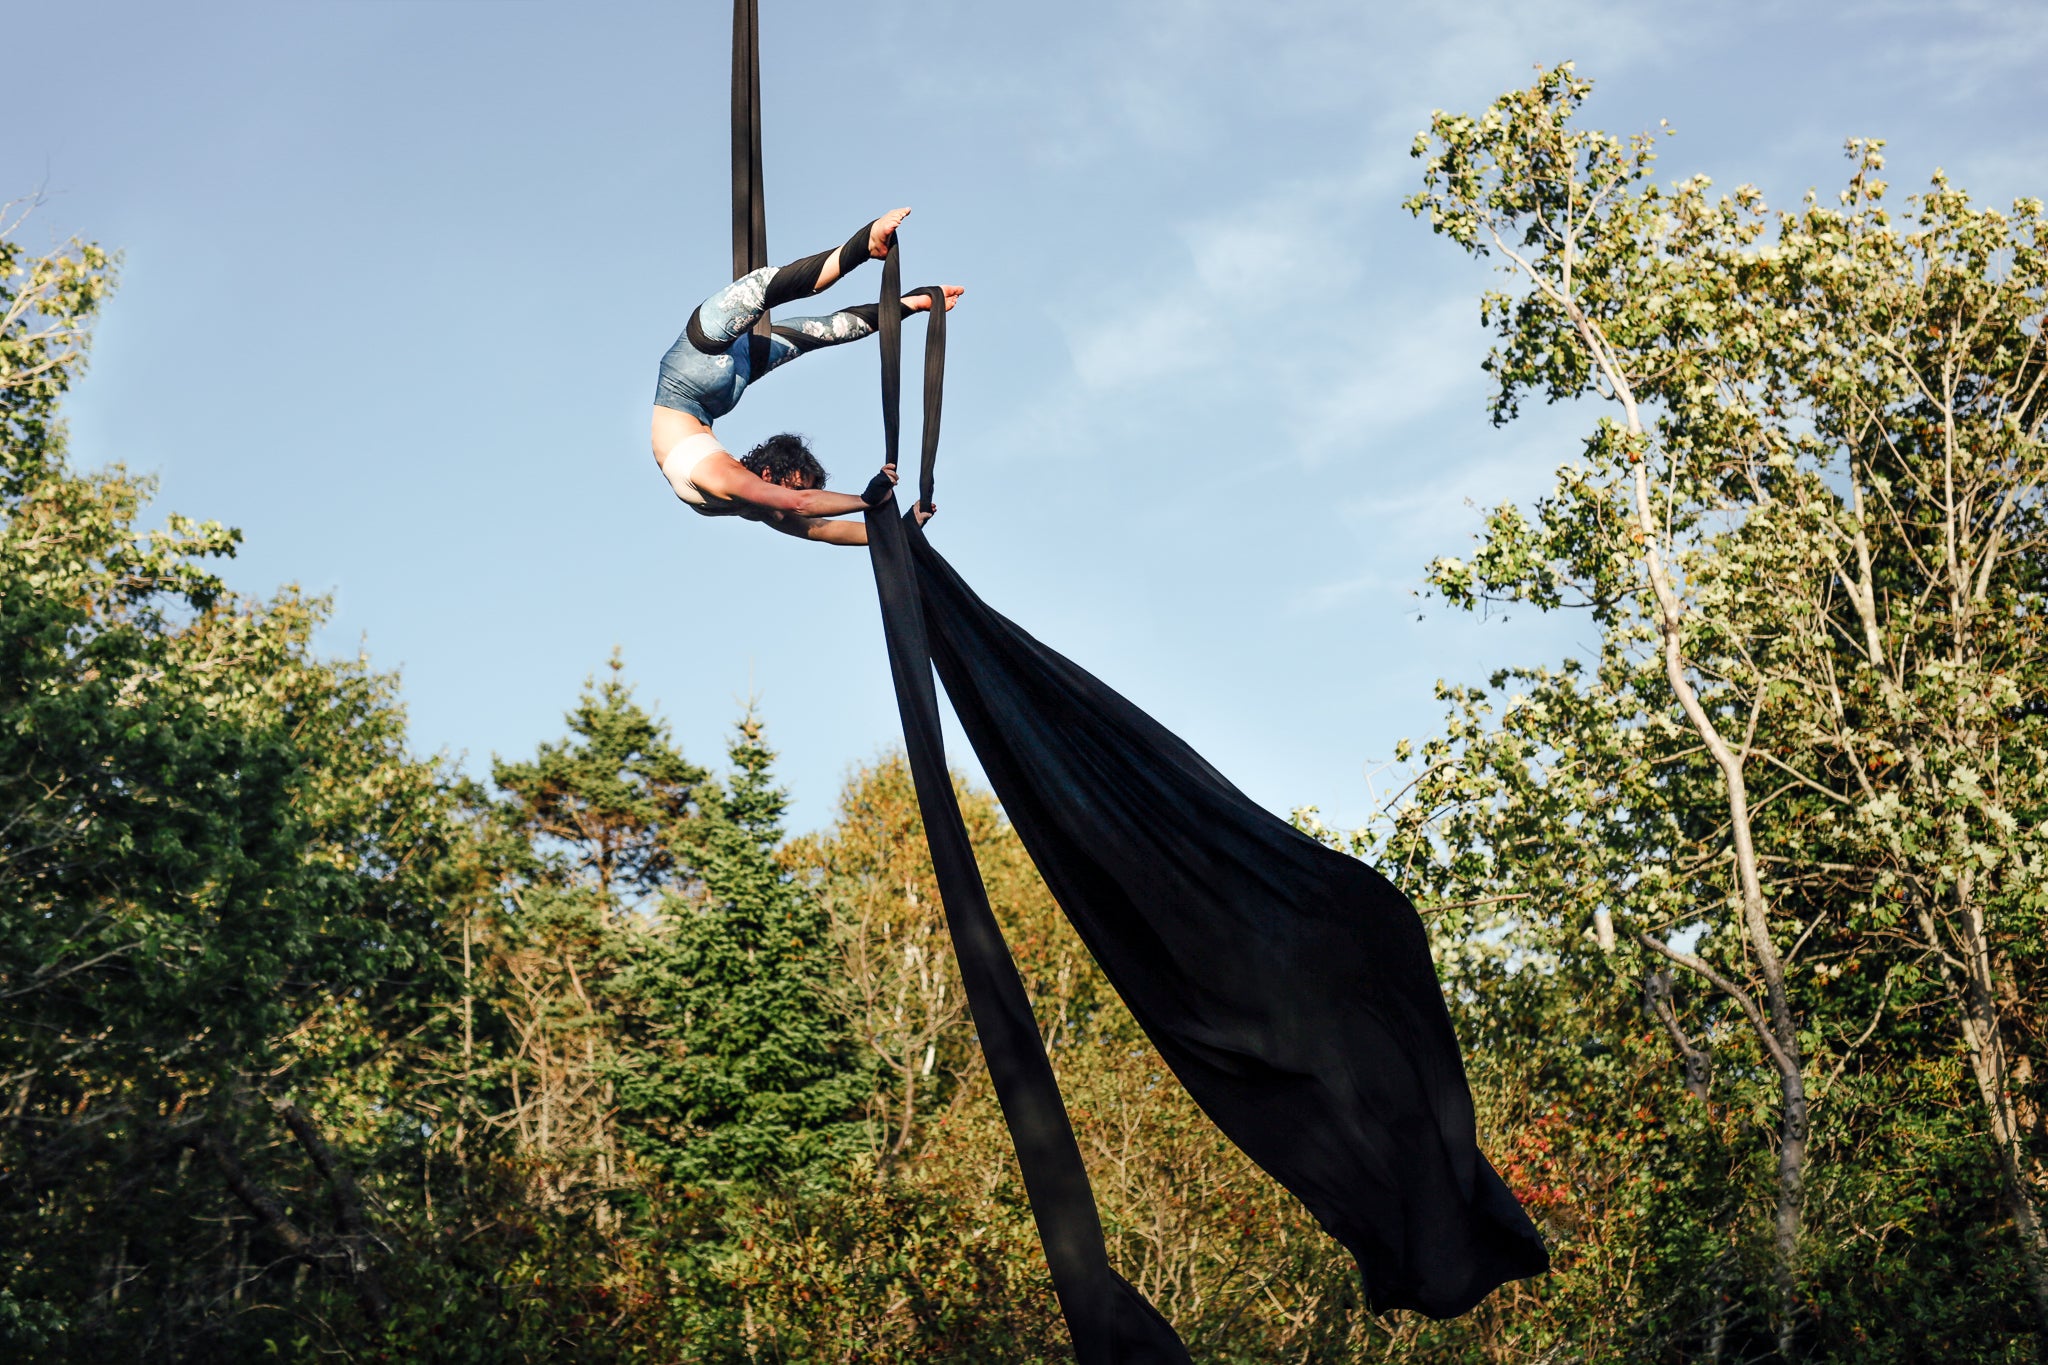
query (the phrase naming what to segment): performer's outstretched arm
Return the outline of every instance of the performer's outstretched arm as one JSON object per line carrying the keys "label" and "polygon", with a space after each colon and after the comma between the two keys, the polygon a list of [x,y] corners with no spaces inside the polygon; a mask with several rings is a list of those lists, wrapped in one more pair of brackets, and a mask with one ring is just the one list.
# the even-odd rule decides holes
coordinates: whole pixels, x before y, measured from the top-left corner
{"label": "performer's outstretched arm", "polygon": [[[834,492],[796,480],[780,482],[761,477],[721,450],[694,460],[683,477],[702,495],[717,502],[742,504],[748,510],[741,515],[772,514],[778,517],[826,518],[864,511],[867,505],[860,496]],[[664,471],[674,484],[676,478],[664,465]],[[893,483],[893,465],[887,469]]]}
{"label": "performer's outstretched arm", "polygon": [[[796,516],[783,516],[767,523],[784,533],[822,543],[851,546],[865,546],[868,542],[866,524],[861,521],[827,520]],[[920,506],[915,509],[919,525],[925,524],[936,511],[935,505],[929,508]],[[885,467],[892,473],[894,467]]]}

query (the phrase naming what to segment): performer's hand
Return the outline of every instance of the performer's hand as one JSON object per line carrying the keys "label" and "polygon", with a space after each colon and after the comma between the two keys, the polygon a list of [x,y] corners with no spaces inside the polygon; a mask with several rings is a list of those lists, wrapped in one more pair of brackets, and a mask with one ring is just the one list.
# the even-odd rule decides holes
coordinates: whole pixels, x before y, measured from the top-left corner
{"label": "performer's hand", "polygon": [[892,497],[897,478],[896,468],[894,464],[885,464],[871,480],[862,494],[862,501],[870,507],[877,507]]}
{"label": "performer's hand", "polygon": [[892,211],[875,220],[870,229],[868,249],[870,257],[874,259],[885,258],[896,230],[911,211],[907,206]]}
{"label": "performer's hand", "polygon": [[936,505],[920,503],[913,508],[916,523],[921,527],[927,523],[936,513]]}

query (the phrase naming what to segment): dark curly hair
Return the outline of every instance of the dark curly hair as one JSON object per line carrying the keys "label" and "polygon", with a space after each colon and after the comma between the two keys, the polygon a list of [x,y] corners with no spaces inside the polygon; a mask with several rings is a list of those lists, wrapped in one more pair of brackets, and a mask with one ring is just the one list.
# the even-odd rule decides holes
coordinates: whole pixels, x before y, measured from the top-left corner
{"label": "dark curly hair", "polygon": [[767,482],[787,486],[790,475],[800,475],[804,488],[817,489],[825,487],[827,474],[801,436],[793,433],[782,433],[767,438],[740,460],[741,465]]}

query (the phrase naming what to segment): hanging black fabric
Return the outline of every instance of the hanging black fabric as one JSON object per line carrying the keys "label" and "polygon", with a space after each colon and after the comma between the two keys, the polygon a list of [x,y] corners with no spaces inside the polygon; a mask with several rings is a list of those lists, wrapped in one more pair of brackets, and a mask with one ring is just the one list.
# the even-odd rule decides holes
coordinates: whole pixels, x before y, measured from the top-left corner
{"label": "hanging black fabric", "polygon": [[[931,656],[909,549],[912,522],[899,520],[893,494],[872,501],[865,520],[907,751],[937,880],[974,1024],[1009,1129],[1054,1285],[1081,1365],[1188,1365],[1191,1359],[1173,1329],[1141,1295],[1112,1270],[1086,1171],[1025,991],[988,902],[946,766]],[[892,246],[884,265],[879,329],[883,343],[885,459],[896,462],[901,316],[896,252]],[[938,437],[935,405],[943,356],[945,310],[942,290],[924,290],[933,304],[927,336],[927,420],[923,437],[925,488]],[[871,485],[871,500],[888,487]]]}
{"label": "hanging black fabric", "polygon": [[[941,855],[960,823],[940,746],[931,660],[1009,818],[1064,911],[1181,1083],[1232,1141],[1287,1187],[1356,1258],[1375,1312],[1407,1307],[1440,1319],[1464,1313],[1505,1281],[1549,1269],[1541,1238],[1476,1144],[1470,1092],[1423,928],[1407,897],[1360,861],[1327,848],[1253,802],[1165,726],[986,606],[893,504],[868,512],[868,535],[909,754],[950,918],[955,897],[974,901],[976,928],[953,927],[964,972],[993,954],[1011,983],[1017,978],[994,924],[966,843]],[[1100,1247],[1100,1226],[1080,1174],[1049,1204],[1030,1191],[1047,1248],[1082,1226]],[[901,319],[891,316],[897,270],[892,249],[882,289],[886,453],[894,459]],[[928,416],[919,494],[929,498],[938,439],[931,396],[940,380],[945,306],[936,298],[925,366]],[[1011,1116],[1021,1158],[1057,1113],[1066,1151],[1074,1145],[1047,1067],[1042,1098],[1020,1105],[1031,1131]],[[1003,1007],[1023,1019],[980,1034],[992,1064],[1011,1030],[1043,1064],[1027,1004]]]}
{"label": "hanging black fabric", "polygon": [[[758,0],[734,0],[732,29],[731,114],[732,241],[733,277],[737,279],[769,265],[766,243],[758,31]],[[755,375],[766,373],[772,324],[769,310],[764,308],[749,336],[750,370]]]}
{"label": "hanging black fabric", "polygon": [[[1356,1257],[1372,1308],[1462,1314],[1503,1282],[1548,1268],[1540,1236],[1476,1145],[1470,1091],[1418,915],[1399,891],[1360,861],[1326,848],[1255,804],[1183,742],[1107,686],[988,608],[932,548],[913,519],[896,520],[893,500],[868,514],[870,542],[909,752],[950,918],[957,900],[973,908],[952,923],[964,971],[1016,980],[964,840],[944,761],[928,661],[932,661],[1000,800],[1057,900],[1179,1079],[1228,1136],[1295,1194]],[[1036,1061],[1004,1060],[1021,1078],[1005,1105],[1030,1187],[1034,1161],[1075,1170],[1029,1190],[1046,1244],[1085,1239],[1095,1277],[1100,1228],[1027,1003],[1005,999],[1000,1027],[979,1029],[992,1063],[1013,1046]],[[900,352],[896,252],[885,263],[881,329],[886,458],[897,456]],[[920,499],[930,498],[944,345],[943,299],[932,294]],[[1089,1323],[1068,1306],[1078,1348]]]}
{"label": "hanging black fabric", "polygon": [[1326,848],[1251,801],[1177,737],[1111,689],[984,605],[911,524],[906,530],[937,672],[1004,809],[1060,905],[1178,1078],[1226,1135],[1298,1197],[1357,1258],[1373,1310],[1414,1309],[1439,1318],[1465,1313],[1501,1283],[1549,1268],[1541,1237],[1475,1143],[1473,1111],[1461,1059],[1418,915],[1397,889],[1360,861]]}
{"label": "hanging black fabric", "polygon": [[[1540,1236],[1475,1144],[1472,1103],[1419,918],[1401,893],[1363,864],[1323,847],[1250,801],[1186,745],[1125,699],[988,608],[944,562],[881,479],[869,489],[868,536],[908,756],[972,1015],[1014,1145],[1079,1365],[1178,1365],[1190,1358],[1170,1325],[1110,1267],[1087,1175],[1024,991],[986,897],[947,773],[933,673],[935,666],[1005,809],[1062,907],[1175,1073],[1226,1134],[1303,1201],[1358,1260],[1372,1308],[1463,1313],[1501,1283],[1548,1268]],[[734,270],[765,265],[754,0],[734,0]],[[899,257],[891,243],[878,304],[886,460],[897,460],[902,316]],[[930,503],[941,410],[945,324],[943,291],[929,290],[920,499]]]}

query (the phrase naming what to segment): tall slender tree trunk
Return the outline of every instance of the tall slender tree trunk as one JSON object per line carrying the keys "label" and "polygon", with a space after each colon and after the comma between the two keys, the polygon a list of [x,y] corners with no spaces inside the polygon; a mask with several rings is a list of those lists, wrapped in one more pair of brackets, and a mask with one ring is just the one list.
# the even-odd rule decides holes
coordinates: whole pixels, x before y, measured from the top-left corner
{"label": "tall slender tree trunk", "polygon": [[[1653,511],[1646,465],[1638,464],[1634,480],[1637,524],[1644,547],[1643,562],[1657,607],[1665,673],[1676,700],[1722,775],[1743,929],[1766,995],[1761,1017],[1752,1017],[1761,1043],[1779,1075],[1781,1096],[1774,1247],[1780,1300],[1776,1338],[1780,1357],[1795,1360],[1799,1316],[1799,1236],[1803,1213],[1803,1172],[1807,1160],[1810,1117],[1802,1050],[1785,983],[1784,966],[1773,939],[1757,854],[1744,772],[1744,755],[1721,734],[1687,673],[1682,644],[1681,601],[1657,546],[1658,525]],[[1647,440],[1631,398],[1627,399],[1631,435]]]}
{"label": "tall slender tree trunk", "polygon": [[1571,278],[1573,244],[1568,236],[1561,245],[1562,275],[1557,281],[1546,278],[1495,229],[1492,243],[1572,322],[1586,356],[1623,410],[1628,438],[1634,451],[1632,531],[1654,610],[1666,678],[1677,702],[1723,777],[1743,931],[1765,989],[1761,1010],[1739,987],[1696,959],[1674,956],[1741,1001],[1779,1077],[1782,1101],[1774,1236],[1780,1301],[1776,1337],[1780,1358],[1795,1360],[1799,1317],[1798,1258],[1810,1118],[1801,1045],[1785,985],[1784,965],[1771,934],[1768,909],[1758,864],[1744,774],[1747,740],[1733,745],[1720,731],[1689,674],[1684,649],[1685,603],[1661,550],[1669,531],[1654,507],[1647,452],[1650,443],[1638,397],[1619,351],[1574,294]]}
{"label": "tall slender tree trunk", "polygon": [[1807,1154],[1809,1114],[1802,1076],[1795,1067],[1780,1078],[1784,1109],[1781,1121],[1776,1228],[1776,1250],[1781,1304],[1777,1335],[1779,1354],[1788,1361],[1796,1358],[1797,1329],[1799,1318],[1798,1285],[1798,1242],[1803,1210],[1803,1172]]}
{"label": "tall slender tree trunk", "polygon": [[[1958,968],[1947,953],[1939,954],[1952,991],[1958,998],[1958,1017],[1966,1054],[1985,1109],[2000,1168],[2008,1210],[2014,1224],[2039,1325],[2042,1356],[2048,1359],[2048,1234],[2030,1186],[2028,1161],[2013,1096],[2012,1061],[2005,1046],[1997,1009],[1998,985],[1989,944],[1983,928],[1981,911],[1969,896],[1969,880],[1966,876],[1959,887],[1955,929],[1961,962]],[[1931,914],[1923,911],[1923,930],[1938,946]]]}

